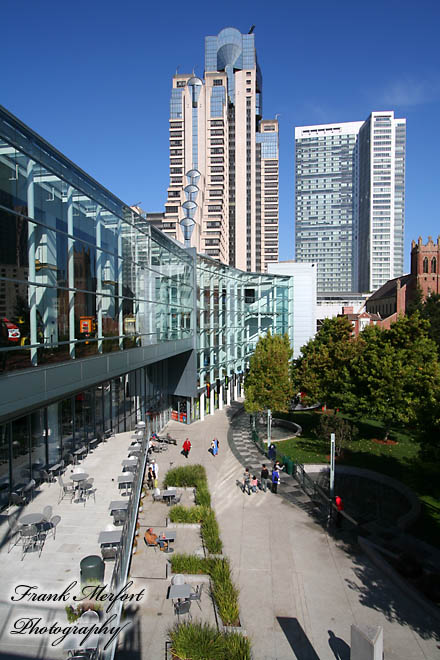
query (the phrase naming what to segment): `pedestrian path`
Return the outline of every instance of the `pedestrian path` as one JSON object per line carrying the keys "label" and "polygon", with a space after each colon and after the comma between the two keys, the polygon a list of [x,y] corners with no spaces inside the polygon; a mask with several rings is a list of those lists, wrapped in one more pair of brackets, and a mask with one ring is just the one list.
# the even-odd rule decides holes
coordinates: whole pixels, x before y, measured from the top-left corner
{"label": "pedestrian path", "polygon": [[[261,452],[252,440],[252,434],[249,415],[245,413],[242,403],[234,402],[230,430],[228,434],[228,441],[232,452],[240,463],[245,467],[249,468],[251,474],[256,474],[258,478],[264,462],[270,470],[272,466],[271,461],[265,456]],[[278,487],[278,494],[288,501],[295,504],[311,514],[315,511],[315,506],[308,496],[303,491],[296,480],[285,472],[280,472],[281,482]]]}
{"label": "pedestrian path", "polygon": [[[384,660],[432,660],[439,657],[438,645],[440,640],[436,624],[396,587],[354,546],[341,539],[332,538],[310,515],[293,479],[283,473],[279,495],[259,491],[248,496],[236,485],[243,472],[243,466],[249,466],[258,476],[263,461],[260,453],[251,443],[245,421],[233,416],[238,410],[238,403],[187,427],[174,421],[169,424],[167,430],[178,439],[178,447],[188,435],[193,446],[187,460],[180,455],[175,464],[201,463],[205,466],[214,509],[218,520],[225,553],[230,558],[234,579],[239,589],[241,623],[251,639],[255,660],[350,660],[350,628],[352,624],[384,627]],[[209,451],[212,437],[217,437],[220,443],[218,456],[213,457]],[[141,660],[149,660],[147,643]]]}

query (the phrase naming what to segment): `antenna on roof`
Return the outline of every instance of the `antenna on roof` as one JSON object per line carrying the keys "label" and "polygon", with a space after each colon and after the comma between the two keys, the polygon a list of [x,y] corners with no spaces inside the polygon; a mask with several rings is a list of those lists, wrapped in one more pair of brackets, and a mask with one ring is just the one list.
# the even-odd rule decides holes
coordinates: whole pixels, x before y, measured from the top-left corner
{"label": "antenna on roof", "polygon": [[178,70],[180,65],[176,67],[176,71],[175,75],[176,75],[178,74]]}
{"label": "antenna on roof", "polygon": [[254,26],[253,24],[249,30],[248,34],[252,34],[255,28],[255,24]]}

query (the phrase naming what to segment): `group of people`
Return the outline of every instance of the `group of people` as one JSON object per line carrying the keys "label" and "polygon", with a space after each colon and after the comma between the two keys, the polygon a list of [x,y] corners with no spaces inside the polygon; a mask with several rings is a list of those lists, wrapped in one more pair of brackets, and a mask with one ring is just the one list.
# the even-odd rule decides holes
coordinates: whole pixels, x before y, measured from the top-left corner
{"label": "group of people", "polygon": [[277,493],[277,489],[280,482],[280,473],[283,468],[278,461],[275,461],[270,475],[269,470],[265,463],[261,466],[260,481],[255,474],[251,476],[249,468],[246,468],[243,474],[242,485],[242,491],[247,492],[249,496],[252,492],[256,493],[259,488],[267,493],[268,487],[273,493]]}
{"label": "group of people", "polygon": [[211,443],[210,449],[209,450],[210,452],[214,457],[218,455],[219,446],[219,442],[217,438],[214,438]]}

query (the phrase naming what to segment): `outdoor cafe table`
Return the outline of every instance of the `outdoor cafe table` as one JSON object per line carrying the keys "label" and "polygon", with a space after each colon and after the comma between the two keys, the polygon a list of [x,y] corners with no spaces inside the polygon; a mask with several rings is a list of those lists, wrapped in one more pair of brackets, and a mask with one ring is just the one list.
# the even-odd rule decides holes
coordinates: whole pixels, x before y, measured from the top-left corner
{"label": "outdoor cafe table", "polygon": [[122,500],[118,501],[114,501],[110,502],[109,509],[110,512],[117,511],[127,510],[128,508],[129,502],[126,500]]}
{"label": "outdoor cafe table", "polygon": [[98,543],[101,545],[118,545],[121,541],[122,529],[111,531],[104,531],[100,532],[98,539]]}
{"label": "outdoor cafe table", "polygon": [[30,513],[32,514],[27,514],[19,518],[18,522],[23,525],[37,525],[43,522],[45,519],[42,513]]}
{"label": "outdoor cafe table", "polygon": [[126,467],[136,466],[138,462],[138,457],[131,457],[133,458],[124,459],[122,462],[122,466],[123,468]]}
{"label": "outdoor cafe table", "polygon": [[123,494],[128,494],[127,487],[127,486],[132,484],[134,481],[135,477],[133,473],[129,472],[128,472],[123,475],[118,476],[118,484],[125,484],[125,493]]}
{"label": "outdoor cafe table", "polygon": [[[76,488],[77,486],[78,493],[80,493],[80,486],[81,482],[86,480],[89,476],[89,474],[87,473],[74,473],[70,475],[70,479],[75,482]],[[81,497],[77,497],[74,501],[77,502],[82,501]]]}
{"label": "outdoor cafe table", "polygon": [[192,593],[192,589],[191,585],[185,583],[185,584],[178,585],[172,584],[169,589],[167,599],[188,599]]}
{"label": "outdoor cafe table", "polygon": [[168,505],[170,506],[172,499],[176,497],[177,492],[175,488],[170,488],[161,492],[164,500],[167,500]]}
{"label": "outdoor cafe table", "polygon": [[166,531],[158,535],[158,540],[168,541],[168,547],[163,551],[167,553],[171,553],[174,551],[173,550],[169,545],[170,542],[174,542],[176,537],[176,532],[174,531]]}

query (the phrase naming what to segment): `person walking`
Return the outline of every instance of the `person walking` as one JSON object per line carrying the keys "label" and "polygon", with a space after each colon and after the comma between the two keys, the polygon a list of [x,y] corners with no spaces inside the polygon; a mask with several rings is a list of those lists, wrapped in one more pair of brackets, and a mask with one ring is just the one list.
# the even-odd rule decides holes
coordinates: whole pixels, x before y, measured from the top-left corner
{"label": "person walking", "polygon": [[244,474],[243,472],[242,489],[243,493],[247,490],[249,496],[251,494],[250,487],[250,477],[249,468],[246,468]]}
{"label": "person walking", "polygon": [[188,437],[186,439],[183,444],[183,450],[182,452],[185,457],[188,458],[189,453],[191,449],[191,443]]}
{"label": "person walking", "polygon": [[212,455],[215,456],[218,454],[218,442],[217,438],[214,438],[211,444]]}
{"label": "person walking", "polygon": [[270,461],[275,461],[276,457],[276,448],[274,444],[272,442],[269,446],[268,451],[268,457]]}
{"label": "person walking", "polygon": [[261,486],[265,493],[267,491],[267,487],[269,480],[269,471],[264,463],[262,466],[260,477],[261,482]]}
{"label": "person walking", "polygon": [[280,475],[278,469],[274,468],[272,471],[272,493],[277,493],[277,488],[280,482]]}
{"label": "person walking", "polygon": [[336,515],[336,519],[335,523],[337,528],[341,528],[342,519],[342,515],[341,513],[344,509],[344,505],[342,500],[340,496],[336,494],[335,500],[336,510],[337,508]]}

